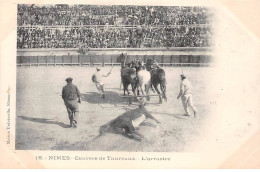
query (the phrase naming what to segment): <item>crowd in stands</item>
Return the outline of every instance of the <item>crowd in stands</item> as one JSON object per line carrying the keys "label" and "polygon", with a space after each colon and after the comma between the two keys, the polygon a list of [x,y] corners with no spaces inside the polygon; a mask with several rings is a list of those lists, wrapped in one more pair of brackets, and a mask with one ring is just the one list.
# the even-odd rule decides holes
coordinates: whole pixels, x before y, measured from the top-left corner
{"label": "crowd in stands", "polygon": [[181,7],[175,6],[171,7],[167,6],[108,6],[82,5],[50,5],[46,6],[24,5],[18,5],[18,26],[31,25],[44,25],[48,26],[67,25],[103,25],[107,24],[112,25],[116,24],[125,25],[174,25],[197,24],[208,24],[212,18],[212,14],[208,8],[202,7]]}
{"label": "crowd in stands", "polygon": [[17,44],[18,48],[76,48],[83,44],[91,48],[132,48],[155,47],[211,47],[211,32],[210,27],[192,27],[188,28],[184,27],[173,28],[169,27],[161,28],[163,27],[155,28],[94,28],[62,28],[52,28],[48,29],[44,28],[19,28],[17,36]]}
{"label": "crowd in stands", "polygon": [[130,6],[115,6],[67,5],[36,5],[18,5],[17,48],[77,48],[83,44],[91,48],[131,48],[154,47],[208,47],[212,46],[211,38],[212,36],[211,25],[211,21],[213,17],[209,9],[202,7],[186,7]]}

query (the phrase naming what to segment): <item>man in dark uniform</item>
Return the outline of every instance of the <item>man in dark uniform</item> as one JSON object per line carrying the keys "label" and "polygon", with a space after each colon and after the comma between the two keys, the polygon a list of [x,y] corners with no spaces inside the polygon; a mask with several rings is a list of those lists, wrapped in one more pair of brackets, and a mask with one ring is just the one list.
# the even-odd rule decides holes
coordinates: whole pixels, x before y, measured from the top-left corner
{"label": "man in dark uniform", "polygon": [[67,83],[67,85],[63,87],[62,92],[62,97],[63,99],[68,112],[68,114],[70,121],[70,127],[72,127],[76,128],[77,126],[78,121],[77,121],[79,114],[78,102],[79,103],[81,103],[80,95],[80,91],[78,90],[77,86],[75,86],[72,82],[73,79],[70,77],[66,79]]}

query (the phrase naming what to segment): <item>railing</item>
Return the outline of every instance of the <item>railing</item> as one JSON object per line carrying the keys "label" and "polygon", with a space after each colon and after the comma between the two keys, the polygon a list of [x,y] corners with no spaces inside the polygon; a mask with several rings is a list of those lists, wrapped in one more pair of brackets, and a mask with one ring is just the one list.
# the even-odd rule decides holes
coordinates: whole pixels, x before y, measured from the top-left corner
{"label": "railing", "polygon": [[53,26],[35,25],[30,25],[16,26],[19,28],[40,28],[49,29],[66,28],[101,28],[107,27],[112,28],[147,28],[169,28],[184,27],[210,27],[213,25],[209,24],[185,24],[181,25],[144,25],[146,26],[140,25],[57,25]]}
{"label": "railing", "polygon": [[[83,64],[75,63],[26,63],[24,64],[18,64],[16,65],[20,67],[25,66],[30,66],[28,67],[35,66],[82,66],[80,67],[89,66],[87,67],[94,66],[102,66],[103,64],[103,67],[108,66],[121,66],[121,64],[119,63],[103,63],[105,64],[99,63],[92,63],[94,64],[88,63],[81,63]],[[211,66],[211,63],[158,63],[160,66],[165,67],[188,67],[186,66],[193,67],[206,67]]]}
{"label": "railing", "polygon": [[[101,66],[120,66],[119,59],[118,60],[119,54],[114,55],[102,54],[98,54],[94,55],[66,55],[58,56],[54,55],[36,56],[17,56],[17,66],[56,66],[60,65],[63,66],[67,65],[74,66],[90,66],[94,64]],[[164,67],[169,66],[207,66],[210,64],[212,56],[198,55],[128,55],[129,59],[138,58],[145,62],[149,59],[153,59],[157,61],[160,65]]]}
{"label": "railing", "polygon": [[[100,55],[104,54],[105,55],[118,55],[122,53],[126,53],[129,55],[144,55],[142,56],[149,55],[201,55],[212,55],[213,51],[213,47],[171,47],[169,48],[89,48],[87,54],[93,55],[97,54]],[[48,48],[44,49],[37,48],[33,49],[17,49],[17,56],[27,56],[25,57],[34,56],[51,56],[55,55],[59,56],[66,55],[78,55],[78,48],[55,48],[57,49]]]}

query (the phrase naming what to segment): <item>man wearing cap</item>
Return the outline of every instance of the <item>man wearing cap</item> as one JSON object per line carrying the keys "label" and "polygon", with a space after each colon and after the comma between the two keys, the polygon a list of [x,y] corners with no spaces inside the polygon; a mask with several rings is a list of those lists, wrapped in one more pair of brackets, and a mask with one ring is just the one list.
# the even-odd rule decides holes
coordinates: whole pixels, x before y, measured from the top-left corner
{"label": "man wearing cap", "polygon": [[97,72],[93,75],[94,77],[94,81],[97,88],[99,92],[102,96],[102,98],[105,98],[104,85],[103,81],[103,77],[108,77],[110,75],[111,71],[106,75],[103,75],[102,72],[101,72],[99,67],[96,67]]}
{"label": "man wearing cap", "polygon": [[189,111],[188,106],[192,109],[194,113],[194,117],[196,117],[197,110],[196,109],[194,105],[193,106],[192,95],[192,86],[190,82],[186,77],[185,75],[181,75],[181,80],[182,80],[180,84],[180,91],[178,96],[177,98],[178,100],[180,96],[181,97],[184,109],[186,113],[185,115],[188,116],[190,116],[190,112]]}
{"label": "man wearing cap", "polygon": [[75,128],[77,127],[79,112],[78,103],[81,103],[80,92],[77,87],[76,85],[72,84],[72,80],[74,80],[70,77],[65,80],[66,82],[67,80],[67,85],[63,87],[62,92],[62,97],[64,101],[65,105],[67,109],[68,114],[70,122],[70,127],[74,127]]}

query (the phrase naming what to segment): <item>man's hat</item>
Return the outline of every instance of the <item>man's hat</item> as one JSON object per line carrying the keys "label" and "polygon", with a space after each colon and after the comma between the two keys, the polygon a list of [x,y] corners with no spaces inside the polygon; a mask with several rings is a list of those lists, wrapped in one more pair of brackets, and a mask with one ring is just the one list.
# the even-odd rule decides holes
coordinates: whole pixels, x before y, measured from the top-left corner
{"label": "man's hat", "polygon": [[65,80],[66,81],[70,81],[74,80],[70,77]]}
{"label": "man's hat", "polygon": [[186,78],[186,76],[182,74],[181,76],[180,74],[181,78]]}

